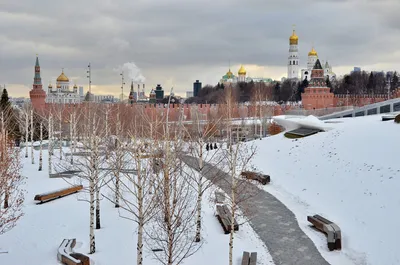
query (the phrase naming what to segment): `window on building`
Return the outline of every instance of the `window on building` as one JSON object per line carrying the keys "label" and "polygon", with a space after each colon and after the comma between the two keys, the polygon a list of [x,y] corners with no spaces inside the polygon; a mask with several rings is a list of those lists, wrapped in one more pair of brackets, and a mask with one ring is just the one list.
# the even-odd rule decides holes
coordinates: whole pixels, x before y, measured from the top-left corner
{"label": "window on building", "polygon": [[290,60],[290,64],[291,66],[291,62]]}

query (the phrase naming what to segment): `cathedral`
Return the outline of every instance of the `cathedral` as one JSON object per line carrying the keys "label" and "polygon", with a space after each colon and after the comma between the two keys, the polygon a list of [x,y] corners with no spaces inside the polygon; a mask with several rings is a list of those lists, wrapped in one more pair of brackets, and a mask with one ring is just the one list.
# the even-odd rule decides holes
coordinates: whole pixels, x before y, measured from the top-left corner
{"label": "cathedral", "polygon": [[[306,68],[300,69],[299,58],[298,41],[299,39],[294,29],[293,32],[289,39],[289,45],[290,43],[287,70],[288,68],[287,75],[287,79],[299,79],[299,71],[301,76],[301,81],[307,79],[309,82],[311,78],[311,73],[313,68],[315,64],[318,59],[318,54],[316,50],[315,50],[313,46],[311,50],[308,54],[307,64]],[[327,62],[321,64],[324,74],[325,78],[332,80],[336,78],[336,74],[332,70],[331,65]]]}
{"label": "cathedral", "polygon": [[56,88],[54,89],[51,83],[49,84],[47,93],[46,102],[47,103],[79,103],[82,101],[83,93],[83,88],[80,89],[80,93],[78,93],[78,86],[74,85],[72,90],[70,90],[69,85],[69,78],[65,75],[63,69],[62,72],[58,78],[56,80]]}
{"label": "cathedral", "polygon": [[232,73],[230,67],[227,73],[220,79],[220,83],[225,85],[228,84],[242,82],[250,83],[251,82],[258,82],[271,83],[274,81],[270,78],[256,77],[251,77],[247,76],[247,73],[246,69],[242,65],[238,71],[238,75],[236,76]]}

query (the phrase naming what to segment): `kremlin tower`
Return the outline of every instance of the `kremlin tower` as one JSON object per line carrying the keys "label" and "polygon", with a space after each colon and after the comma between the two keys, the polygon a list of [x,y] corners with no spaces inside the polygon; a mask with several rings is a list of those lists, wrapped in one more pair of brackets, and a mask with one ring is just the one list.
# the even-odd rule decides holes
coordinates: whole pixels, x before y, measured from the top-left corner
{"label": "kremlin tower", "polygon": [[136,99],[135,98],[134,88],[133,81],[133,79],[131,83],[131,88],[129,96],[129,103],[131,104],[135,103]]}
{"label": "kremlin tower", "polygon": [[334,94],[330,92],[330,88],[326,84],[326,79],[324,74],[324,70],[318,58],[311,72],[311,79],[308,87],[304,91],[302,95],[302,104],[306,110],[313,109],[321,109],[329,107],[329,108],[334,107]]}
{"label": "kremlin tower", "polygon": [[43,110],[45,106],[46,93],[42,88],[42,83],[40,73],[40,68],[38,56],[36,57],[35,72],[34,81],[32,90],[30,92],[30,97],[32,105],[35,110]]}

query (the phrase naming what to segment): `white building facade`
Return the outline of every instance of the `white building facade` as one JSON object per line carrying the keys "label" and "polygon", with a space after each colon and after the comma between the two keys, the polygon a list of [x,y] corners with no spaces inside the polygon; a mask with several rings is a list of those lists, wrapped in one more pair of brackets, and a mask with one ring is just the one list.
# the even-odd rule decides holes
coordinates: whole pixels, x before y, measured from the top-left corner
{"label": "white building facade", "polygon": [[65,75],[63,71],[62,71],[61,75],[57,78],[56,82],[56,86],[54,89],[51,83],[50,83],[48,87],[46,99],[46,103],[72,104],[80,103],[82,100],[82,98],[78,91],[78,86],[74,85],[71,91],[68,77]]}

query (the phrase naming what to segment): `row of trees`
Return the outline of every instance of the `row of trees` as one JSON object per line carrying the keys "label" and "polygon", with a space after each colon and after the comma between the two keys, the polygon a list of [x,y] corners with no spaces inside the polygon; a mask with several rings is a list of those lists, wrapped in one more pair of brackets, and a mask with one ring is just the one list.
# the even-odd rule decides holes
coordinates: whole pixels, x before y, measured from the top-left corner
{"label": "row of trees", "polygon": [[[232,126],[233,110],[237,105],[237,94],[232,89],[225,89],[220,102],[225,104],[222,117],[218,112],[209,116],[209,120],[204,122],[204,117],[199,113],[192,114],[192,123],[183,123],[183,110],[178,122],[170,122],[167,115],[160,113],[148,113],[139,108],[132,112],[132,106],[123,104],[103,105],[88,102],[74,107],[67,107],[56,105],[45,113],[34,114],[28,106],[22,109],[19,121],[26,140],[38,133],[40,144],[39,170],[42,170],[42,153],[44,138],[48,141],[48,174],[74,170],[80,176],[70,184],[84,184],[86,193],[78,198],[89,203],[89,253],[96,253],[96,229],[101,229],[101,202],[103,197],[114,204],[121,217],[130,219],[137,224],[137,264],[143,264],[143,252],[145,248],[150,249],[154,256],[162,264],[180,264],[200,248],[204,238],[202,234],[202,204],[207,190],[220,184],[230,188],[229,206],[232,213],[232,228],[229,244],[229,264],[233,264],[234,219],[246,213],[244,201],[253,191],[244,196],[246,181],[239,180],[240,173],[250,167],[255,150],[252,146],[239,142],[234,144],[234,130]],[[206,142],[216,141],[216,134],[225,134],[227,141],[227,148],[220,148],[212,152],[205,152]],[[214,169],[208,165],[211,161],[226,169],[227,176],[220,171],[210,172]],[[35,163],[32,144],[26,143],[26,156],[31,155],[31,162]],[[265,97],[262,89],[255,90],[260,101]],[[70,144],[69,148],[63,147],[62,140],[67,140]],[[260,105],[258,111],[261,115],[266,115]],[[28,145],[32,151],[28,152]]]}
{"label": "row of trees", "polygon": [[[308,85],[310,80],[296,81],[288,79],[282,82],[275,82],[270,84],[262,83],[240,83],[225,85],[220,83],[216,86],[206,85],[200,91],[197,97],[187,99],[186,103],[209,103],[213,104],[219,102],[224,95],[223,91],[228,86],[234,89],[238,102],[250,102],[255,89],[261,88],[265,91],[266,99],[278,102],[297,101],[301,101],[301,94]],[[361,71],[359,72],[353,72],[339,79],[333,80],[326,78],[326,83],[327,87],[331,88],[331,92],[338,94],[361,95],[362,94],[387,94],[389,86],[391,93],[400,86],[398,72],[371,72]]]}

